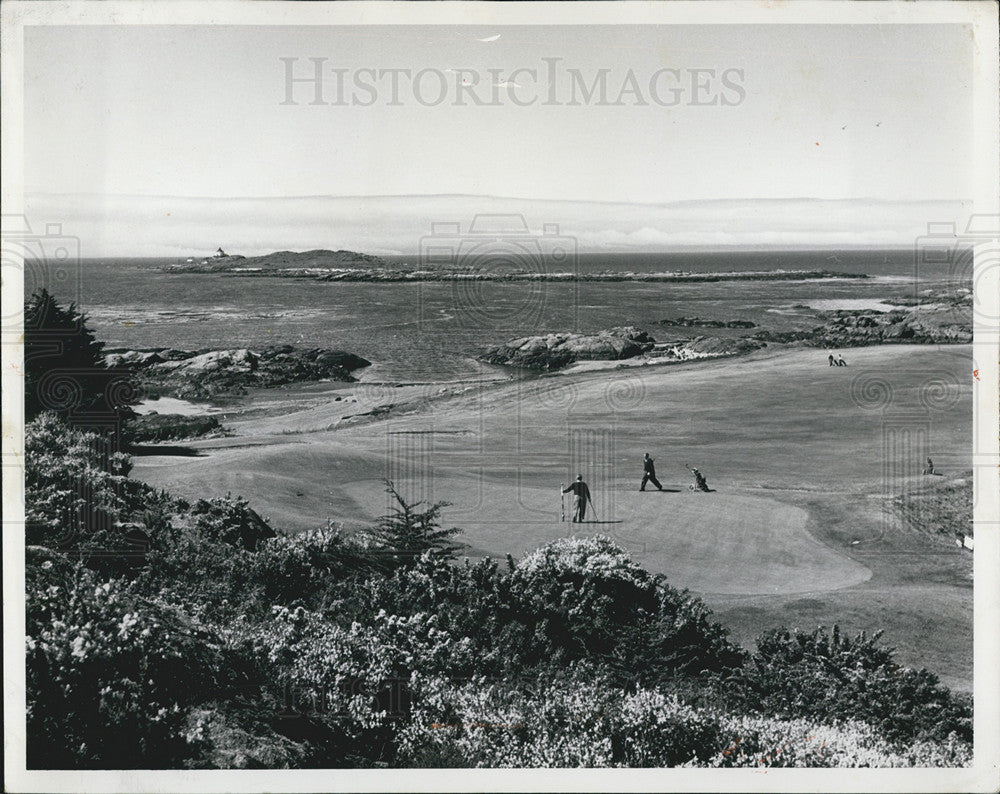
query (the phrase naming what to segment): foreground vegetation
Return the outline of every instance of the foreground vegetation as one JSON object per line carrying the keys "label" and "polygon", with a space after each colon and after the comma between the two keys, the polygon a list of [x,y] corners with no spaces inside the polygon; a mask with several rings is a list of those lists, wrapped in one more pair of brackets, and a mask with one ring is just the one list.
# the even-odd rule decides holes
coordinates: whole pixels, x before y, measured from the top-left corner
{"label": "foreground vegetation", "polygon": [[289,537],[273,530],[240,496],[186,502],[128,477],[131,464],[118,432],[89,432],[73,412],[38,411],[26,428],[26,508],[27,759],[29,768],[198,768],[470,766],[962,766],[971,763],[971,702],[942,688],[932,673],[899,667],[877,636],[844,636],[837,630],[766,632],[752,653],[734,645],[701,602],[641,568],[607,537],[566,538],[547,545],[524,558],[457,563],[453,529],[440,526],[444,505],[409,505],[388,485],[398,507],[362,535],[348,537],[326,528]]}
{"label": "foreground vegetation", "polygon": [[768,632],[750,654],[733,645],[699,600],[641,569],[607,537],[571,538],[550,543],[523,559],[455,564],[451,535],[437,523],[441,506],[410,506],[397,497],[398,509],[363,536],[350,538],[326,529],[290,537],[273,533],[244,500],[233,496],[189,504],[129,478],[127,456],[107,453],[104,437],[70,428],[52,414],[43,414],[27,426],[27,653],[29,766],[45,768],[169,767],[526,766],[850,766],[965,765],[971,760],[971,706],[938,685],[932,673],[900,668],[876,637],[845,637],[837,631]]}

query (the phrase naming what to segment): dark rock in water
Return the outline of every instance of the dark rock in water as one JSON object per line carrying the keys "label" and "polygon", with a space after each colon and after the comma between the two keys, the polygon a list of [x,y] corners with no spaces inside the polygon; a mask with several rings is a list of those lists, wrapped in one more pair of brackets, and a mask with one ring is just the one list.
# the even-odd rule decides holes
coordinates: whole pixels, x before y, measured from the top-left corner
{"label": "dark rock in water", "polygon": [[633,327],[618,327],[592,334],[560,333],[514,339],[487,351],[481,358],[488,363],[515,366],[544,371],[557,370],[579,360],[617,360],[630,358],[652,349],[656,341],[644,331]]}
{"label": "dark rock in water", "polygon": [[116,366],[129,368],[136,374],[139,384],[151,394],[169,395],[184,399],[202,399],[225,395],[244,394],[248,388],[281,386],[291,383],[331,379],[353,383],[352,371],[371,365],[365,358],[344,351],[319,349],[301,350],[286,345],[269,347],[254,352],[246,348],[190,352],[173,350],[147,351],[117,351],[108,355],[106,360],[116,362]]}
{"label": "dark rock in water", "polygon": [[754,322],[743,320],[733,320],[727,321],[703,319],[695,317],[691,318],[683,317],[678,318],[669,318],[658,321],[660,325],[675,327],[698,327],[721,328],[745,328],[747,329],[757,327]]}

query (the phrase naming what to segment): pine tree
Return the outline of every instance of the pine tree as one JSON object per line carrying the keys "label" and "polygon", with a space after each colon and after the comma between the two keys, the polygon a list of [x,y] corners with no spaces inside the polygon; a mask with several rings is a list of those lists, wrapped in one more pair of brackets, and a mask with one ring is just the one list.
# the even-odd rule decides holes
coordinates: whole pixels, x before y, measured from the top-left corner
{"label": "pine tree", "polygon": [[25,420],[29,421],[44,411],[53,411],[73,425],[97,429],[116,428],[122,419],[133,415],[130,406],[138,401],[139,392],[127,371],[107,368],[103,356],[103,345],[86,325],[86,318],[72,303],[64,309],[47,290],[43,289],[26,301],[24,327],[25,394]]}
{"label": "pine tree", "polygon": [[457,527],[441,528],[439,520],[441,511],[449,502],[438,502],[423,509],[424,502],[408,503],[397,490],[391,480],[386,480],[386,490],[396,502],[388,515],[382,516],[367,534],[369,540],[378,551],[382,552],[389,567],[405,566],[414,563],[423,553],[428,552],[436,558],[449,560],[456,558],[457,544],[450,539],[462,531]]}

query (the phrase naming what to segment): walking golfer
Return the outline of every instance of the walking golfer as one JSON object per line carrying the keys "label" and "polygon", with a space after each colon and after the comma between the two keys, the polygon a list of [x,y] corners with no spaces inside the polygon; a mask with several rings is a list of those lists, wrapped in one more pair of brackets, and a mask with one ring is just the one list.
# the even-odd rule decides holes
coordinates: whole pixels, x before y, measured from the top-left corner
{"label": "walking golfer", "polygon": [[583,482],[582,475],[578,475],[575,482],[571,483],[567,488],[563,489],[563,493],[573,493],[573,523],[581,523],[585,517],[586,507],[588,502],[593,506],[588,486]]}
{"label": "walking golfer", "polygon": [[644,457],[643,463],[644,469],[644,473],[639,491],[644,491],[647,482],[651,482],[658,490],[662,491],[663,489],[655,474],[654,461],[647,452]]}

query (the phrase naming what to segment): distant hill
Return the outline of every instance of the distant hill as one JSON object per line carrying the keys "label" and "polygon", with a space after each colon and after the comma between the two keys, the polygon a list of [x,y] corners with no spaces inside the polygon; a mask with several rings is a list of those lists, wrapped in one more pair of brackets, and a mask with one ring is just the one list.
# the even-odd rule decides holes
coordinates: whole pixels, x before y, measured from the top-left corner
{"label": "distant hill", "polygon": [[317,249],[303,252],[281,251],[256,257],[250,257],[244,260],[243,266],[271,268],[299,267],[332,268],[367,266],[381,267],[386,265],[383,259],[377,256],[346,250]]}
{"label": "distant hill", "polygon": [[319,269],[383,267],[387,264],[380,257],[347,250],[316,249],[302,252],[280,251],[258,256],[248,257],[240,255],[228,255],[207,257],[193,263],[198,270],[222,271],[233,269],[248,269],[280,270],[291,268],[315,268]]}

